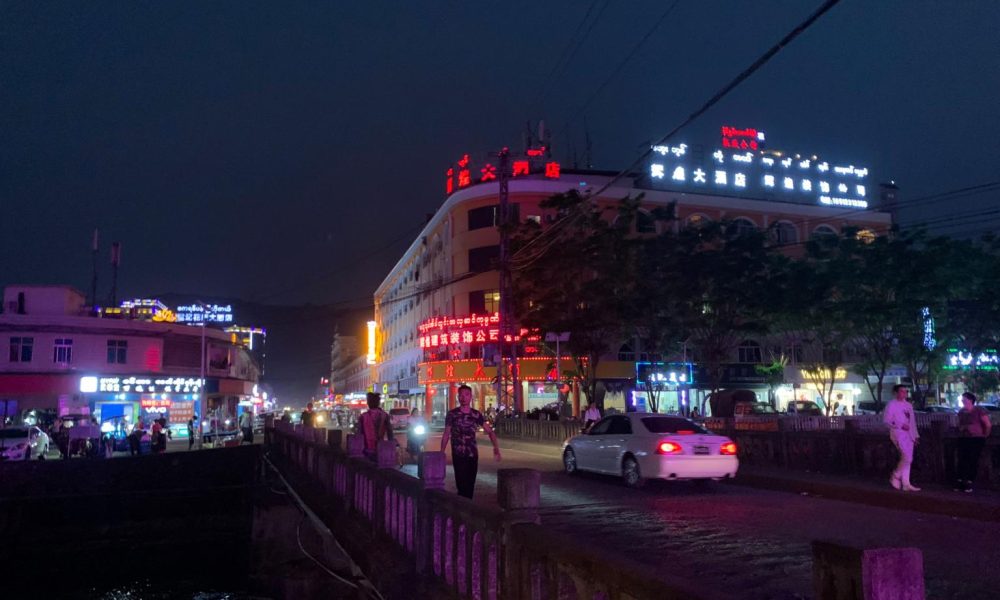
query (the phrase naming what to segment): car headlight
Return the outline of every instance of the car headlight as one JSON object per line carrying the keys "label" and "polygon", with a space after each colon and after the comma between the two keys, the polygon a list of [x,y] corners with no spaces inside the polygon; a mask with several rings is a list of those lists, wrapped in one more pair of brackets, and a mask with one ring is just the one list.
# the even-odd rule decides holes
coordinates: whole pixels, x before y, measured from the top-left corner
{"label": "car headlight", "polygon": [[422,425],[416,425],[414,428],[414,433],[418,435],[424,435],[426,432],[426,428]]}

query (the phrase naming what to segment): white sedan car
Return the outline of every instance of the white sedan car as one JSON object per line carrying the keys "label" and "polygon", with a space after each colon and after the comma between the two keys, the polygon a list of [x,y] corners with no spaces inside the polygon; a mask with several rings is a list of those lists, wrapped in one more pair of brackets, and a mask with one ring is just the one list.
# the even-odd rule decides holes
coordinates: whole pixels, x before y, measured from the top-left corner
{"label": "white sedan car", "polygon": [[727,437],[714,434],[686,418],[652,413],[630,413],[606,417],[597,423],[586,433],[572,437],[564,443],[563,458],[565,472],[572,474],[580,470],[621,476],[628,487],[639,487],[647,479],[688,480],[715,480],[735,477],[739,465],[736,444]]}
{"label": "white sedan car", "polygon": [[49,449],[50,441],[48,435],[35,425],[26,427],[16,427],[0,429],[0,460],[9,460],[13,461],[28,460],[33,458],[44,459]]}

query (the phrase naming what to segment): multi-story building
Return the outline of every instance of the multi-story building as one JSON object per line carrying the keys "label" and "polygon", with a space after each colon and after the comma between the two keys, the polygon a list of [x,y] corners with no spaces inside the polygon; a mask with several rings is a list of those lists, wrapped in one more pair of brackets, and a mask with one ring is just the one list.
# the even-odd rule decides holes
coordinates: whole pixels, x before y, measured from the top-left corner
{"label": "multi-story building", "polygon": [[[8,400],[9,417],[23,418],[27,413],[88,414],[102,421],[117,417],[148,420],[164,416],[181,431],[192,415],[206,415],[220,428],[228,418],[233,424],[239,413],[262,399],[256,392],[259,368],[245,346],[232,334],[210,326],[196,327],[174,322],[135,318],[116,312],[109,318],[101,318],[101,312],[86,306],[84,294],[68,286],[8,286],[4,291],[4,311],[0,316],[0,342],[9,350],[0,356],[0,399]],[[202,411],[202,399],[207,400],[207,410]]]}
{"label": "multi-story building", "polygon": [[[644,170],[619,179],[613,173],[561,169],[544,148],[528,148],[524,156],[513,159],[508,198],[521,222],[530,219],[544,225],[556,221],[557,215],[539,206],[547,197],[575,189],[585,195],[601,191],[595,200],[613,205],[625,198],[641,198],[642,209],[635,225],[636,233],[651,233],[663,226],[679,228],[705,220],[728,220],[737,228],[772,228],[779,241],[788,244],[789,252],[800,251],[797,242],[850,227],[881,234],[891,226],[891,214],[876,209],[868,169],[848,164],[834,164],[816,157],[766,150],[763,132],[724,127],[718,148],[683,144],[654,146]],[[396,390],[436,417],[454,403],[456,385],[473,384],[479,407],[497,403],[492,384],[497,372],[482,350],[497,336],[495,316],[499,307],[499,273],[491,267],[500,250],[497,217],[499,187],[494,159],[476,162],[466,155],[447,172],[446,199],[374,293],[376,331],[374,388]],[[597,376],[605,383],[605,406],[624,406],[627,398],[636,403],[637,365],[653,359],[625,339],[619,352],[601,363]],[[537,408],[559,397],[551,356],[527,356],[520,363],[525,409]],[[759,342],[748,339],[746,347],[759,346],[756,352],[741,348],[728,369],[727,386],[764,386],[754,373],[753,363],[760,361]],[[697,370],[693,365],[678,365],[687,382],[670,391],[664,405],[675,409],[689,391],[698,391]],[[677,219],[666,226],[650,217],[648,209],[675,204]],[[800,376],[789,373],[793,392],[809,384]],[[852,395],[864,386],[859,382],[844,382]],[[575,405],[579,405],[579,391],[574,389]],[[570,367],[565,356],[559,364]],[[543,355],[550,350],[535,347]]]}

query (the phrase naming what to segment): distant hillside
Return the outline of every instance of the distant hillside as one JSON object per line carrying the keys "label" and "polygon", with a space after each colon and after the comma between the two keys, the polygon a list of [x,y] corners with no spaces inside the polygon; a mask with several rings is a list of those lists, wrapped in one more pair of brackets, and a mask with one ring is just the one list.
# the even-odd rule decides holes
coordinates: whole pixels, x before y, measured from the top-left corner
{"label": "distant hillside", "polygon": [[264,382],[272,385],[282,405],[302,405],[315,393],[321,377],[328,376],[330,349],[335,331],[365,338],[365,322],[373,317],[371,308],[347,308],[335,305],[276,306],[243,301],[237,299],[175,294],[165,294],[158,298],[170,307],[198,302],[232,305],[235,321],[242,325],[266,328],[267,340]]}

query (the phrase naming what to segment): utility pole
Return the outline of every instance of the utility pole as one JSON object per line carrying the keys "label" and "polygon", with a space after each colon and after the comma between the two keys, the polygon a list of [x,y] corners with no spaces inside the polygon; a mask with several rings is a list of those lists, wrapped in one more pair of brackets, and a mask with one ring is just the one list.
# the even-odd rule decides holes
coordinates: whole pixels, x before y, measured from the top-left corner
{"label": "utility pole", "polygon": [[[505,148],[499,152],[499,222],[500,244],[499,268],[500,276],[500,341],[501,362],[497,367],[497,401],[508,406],[512,404],[515,411],[523,412],[523,405],[518,374],[516,333],[513,321],[512,288],[512,277],[510,263],[510,238],[511,212],[509,202],[509,149]],[[509,370],[513,393],[513,399],[506,398],[506,375],[505,368]]]}

